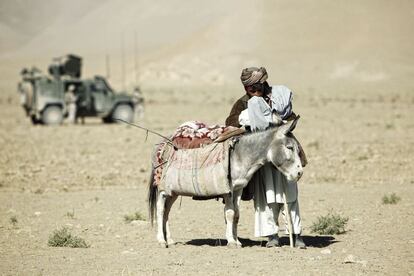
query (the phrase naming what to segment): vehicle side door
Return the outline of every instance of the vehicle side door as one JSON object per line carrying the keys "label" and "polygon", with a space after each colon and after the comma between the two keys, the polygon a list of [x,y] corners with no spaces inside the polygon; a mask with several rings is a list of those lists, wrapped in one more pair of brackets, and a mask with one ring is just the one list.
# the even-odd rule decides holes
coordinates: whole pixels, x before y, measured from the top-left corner
{"label": "vehicle side door", "polygon": [[97,113],[106,113],[110,111],[112,107],[113,96],[112,92],[107,90],[105,84],[98,80],[96,81],[91,83],[90,90],[91,88],[91,93],[93,105],[94,108]]}

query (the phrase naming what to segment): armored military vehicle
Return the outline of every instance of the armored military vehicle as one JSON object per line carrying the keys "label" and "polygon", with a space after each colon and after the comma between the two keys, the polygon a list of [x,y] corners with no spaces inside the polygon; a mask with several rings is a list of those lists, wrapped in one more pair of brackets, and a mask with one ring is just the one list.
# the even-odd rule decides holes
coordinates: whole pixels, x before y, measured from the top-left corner
{"label": "armored military vehicle", "polygon": [[17,86],[21,96],[21,103],[28,117],[30,117],[34,124],[39,123],[50,125],[60,124],[68,114],[68,104],[65,100],[65,94],[70,89],[74,91],[76,102],[76,118],[93,117],[100,117],[105,123],[114,122],[116,118],[131,122],[133,121],[136,100],[125,92],[117,93],[112,89],[104,77],[99,76],[89,79],[81,79],[81,73],[82,59],[75,55],[68,55],[61,58],[57,58],[49,67],[49,75],[43,74],[38,68],[24,69],[21,71],[22,79]]}

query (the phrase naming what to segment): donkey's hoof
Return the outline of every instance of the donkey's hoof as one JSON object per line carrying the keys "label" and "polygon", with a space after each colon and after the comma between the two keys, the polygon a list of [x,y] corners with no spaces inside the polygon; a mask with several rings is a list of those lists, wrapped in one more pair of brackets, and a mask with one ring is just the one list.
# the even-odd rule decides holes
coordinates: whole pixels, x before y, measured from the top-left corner
{"label": "donkey's hoof", "polygon": [[230,248],[241,248],[241,243],[239,242],[234,241],[232,242],[228,242],[227,247]]}
{"label": "donkey's hoof", "polygon": [[237,247],[242,247],[242,243],[238,240],[237,241]]}
{"label": "donkey's hoof", "polygon": [[168,246],[166,242],[165,241],[163,242],[159,242],[159,246],[162,248],[168,248]]}
{"label": "donkey's hoof", "polygon": [[173,246],[177,244],[176,243],[174,240],[170,239],[167,241],[167,245],[169,246]]}

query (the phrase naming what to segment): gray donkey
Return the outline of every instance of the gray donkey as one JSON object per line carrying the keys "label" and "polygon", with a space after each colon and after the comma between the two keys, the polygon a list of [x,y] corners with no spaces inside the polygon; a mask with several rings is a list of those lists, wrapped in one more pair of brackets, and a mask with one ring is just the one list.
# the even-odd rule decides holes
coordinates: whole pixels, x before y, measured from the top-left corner
{"label": "gray donkey", "polygon": [[[271,162],[281,173],[285,175],[288,181],[297,181],[303,175],[303,170],[299,154],[298,142],[288,134],[295,128],[299,116],[294,120],[286,123],[278,127],[273,127],[261,132],[258,132],[241,136],[231,152],[230,159],[230,193],[222,195],[225,203],[226,237],[229,246],[241,247],[241,244],[237,237],[237,226],[239,219],[239,206],[243,188],[246,187],[253,174],[267,162]],[[174,243],[170,231],[168,221],[169,212],[174,202],[180,194],[179,190],[168,195],[165,191],[158,190],[158,186],[154,185],[152,180],[149,184],[148,200],[150,219],[153,223],[156,211],[157,222],[157,240],[164,248]],[[153,179],[154,170],[151,171],[151,179]]]}

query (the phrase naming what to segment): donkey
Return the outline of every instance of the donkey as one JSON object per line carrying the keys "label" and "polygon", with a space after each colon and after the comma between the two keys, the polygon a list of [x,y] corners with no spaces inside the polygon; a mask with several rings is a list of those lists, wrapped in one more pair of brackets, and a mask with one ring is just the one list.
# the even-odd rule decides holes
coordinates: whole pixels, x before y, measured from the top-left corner
{"label": "donkey", "polygon": [[[239,210],[240,201],[243,188],[246,187],[253,174],[266,163],[270,162],[286,177],[288,181],[297,181],[303,175],[303,170],[299,155],[298,141],[289,134],[295,127],[299,116],[294,120],[286,123],[278,127],[273,127],[263,131],[241,136],[231,152],[230,157],[230,193],[222,195],[224,199],[225,205],[224,209],[226,225],[226,238],[228,242],[228,246],[235,247],[241,247],[241,244],[237,237],[237,225],[240,217]],[[160,245],[164,247],[174,244],[169,227],[168,219],[171,208],[180,193],[176,193],[168,194],[164,191],[159,191],[157,186],[150,181],[149,185],[148,200],[148,204],[151,223],[153,222],[156,214],[157,226],[157,239]],[[151,172],[151,180],[153,179],[154,169]]]}

